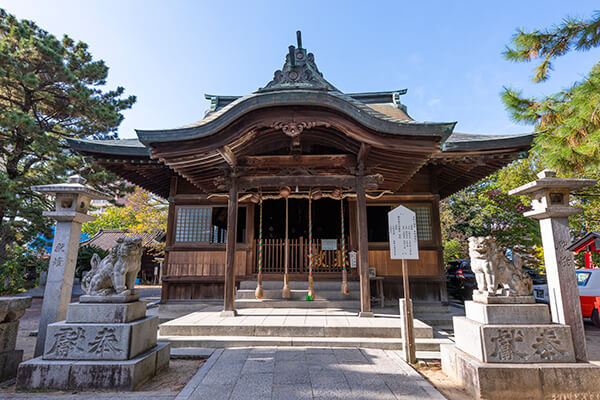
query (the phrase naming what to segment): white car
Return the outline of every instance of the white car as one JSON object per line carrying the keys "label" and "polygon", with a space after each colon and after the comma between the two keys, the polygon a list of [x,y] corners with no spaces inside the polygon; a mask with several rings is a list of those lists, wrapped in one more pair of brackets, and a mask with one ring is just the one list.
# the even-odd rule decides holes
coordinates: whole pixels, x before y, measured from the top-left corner
{"label": "white car", "polygon": [[[579,291],[582,314],[583,318],[590,318],[594,324],[600,327],[600,269],[580,269],[576,271],[577,282]],[[549,303],[548,285],[533,285],[533,294],[536,302]]]}

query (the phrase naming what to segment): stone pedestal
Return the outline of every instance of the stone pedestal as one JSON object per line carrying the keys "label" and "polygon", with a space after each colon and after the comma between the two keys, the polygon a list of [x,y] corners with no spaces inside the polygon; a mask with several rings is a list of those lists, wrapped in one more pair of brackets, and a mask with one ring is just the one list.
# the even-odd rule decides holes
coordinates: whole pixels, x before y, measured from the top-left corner
{"label": "stone pedestal", "polygon": [[[584,362],[577,362],[569,325],[552,323],[547,305],[533,303],[533,297],[526,297],[527,304],[514,303],[515,299],[510,297],[492,296],[486,302],[474,301],[465,302],[465,317],[454,317],[455,344],[441,346],[443,372],[463,385],[476,399],[540,399],[559,398],[566,396],[598,394],[597,383],[600,379],[600,367]],[[579,382],[572,386],[569,382]]]}
{"label": "stone pedestal", "polygon": [[[21,390],[41,389],[80,390],[101,389],[124,390],[132,390],[164,368],[168,366],[170,354],[170,345],[165,343],[157,343],[158,317],[146,317],[146,303],[139,301],[121,303],[108,301],[101,303],[83,302],[69,304],[66,320],[48,325],[43,356],[25,362],[20,365],[17,381],[17,388]],[[90,301],[93,296],[81,296]]]}
{"label": "stone pedestal", "polygon": [[14,378],[17,374],[17,368],[23,357],[23,350],[15,350],[16,343],[18,332],[19,320],[24,314],[27,308],[31,306],[32,301],[31,297],[0,297],[0,383]]}

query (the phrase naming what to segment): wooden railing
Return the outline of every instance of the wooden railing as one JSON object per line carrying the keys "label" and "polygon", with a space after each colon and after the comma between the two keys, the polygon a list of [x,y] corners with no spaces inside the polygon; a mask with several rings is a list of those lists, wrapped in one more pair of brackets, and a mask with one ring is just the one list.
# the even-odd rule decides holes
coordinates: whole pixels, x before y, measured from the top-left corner
{"label": "wooden railing", "polygon": [[[284,273],[285,251],[285,239],[263,239],[263,273]],[[321,250],[321,240],[313,240],[313,273],[326,272],[342,272],[340,244],[339,238],[338,240],[337,250]],[[308,273],[309,267],[309,246],[307,238],[299,238],[297,239],[289,239],[289,273]],[[258,251],[256,251],[257,256],[254,265],[254,272],[257,273],[258,267]],[[258,249],[258,240],[255,240],[255,248]]]}

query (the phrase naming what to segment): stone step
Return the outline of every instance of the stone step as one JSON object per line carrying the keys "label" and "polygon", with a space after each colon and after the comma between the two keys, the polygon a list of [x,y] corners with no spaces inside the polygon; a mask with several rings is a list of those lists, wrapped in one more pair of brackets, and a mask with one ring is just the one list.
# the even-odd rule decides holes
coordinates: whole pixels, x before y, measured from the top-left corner
{"label": "stone step", "polygon": [[240,299],[235,301],[235,306],[237,309],[252,308],[305,308],[309,309],[320,308],[337,308],[347,310],[360,310],[360,300],[351,299],[349,300],[319,300],[307,301],[305,299],[289,300],[267,299],[257,300],[259,299]]}
{"label": "stone step", "polygon": [[[304,337],[245,336],[170,336],[159,336],[160,342],[169,342],[173,348],[214,348],[292,346],[313,347],[354,347],[396,350],[402,349],[402,338],[352,337],[316,337],[312,336]],[[439,359],[440,344],[453,343],[451,340],[442,338],[416,338],[415,343],[417,352],[423,352],[422,357],[428,359]]]}
{"label": "stone step", "polygon": [[429,313],[440,314],[447,314],[451,315],[451,312],[448,306],[439,302],[427,302],[413,301],[413,310],[416,315],[417,313],[424,314]]}
{"label": "stone step", "polygon": [[[325,290],[340,291],[341,287],[341,279],[338,281],[323,281],[315,280],[313,284],[314,291],[321,290]],[[264,290],[281,290],[283,286],[283,281],[270,281],[263,280],[262,286]],[[290,290],[308,290],[308,280],[304,281],[289,281]],[[256,281],[248,281],[240,281],[240,290],[255,290],[257,285]],[[360,290],[360,281],[348,281],[348,284],[350,292]]]}
{"label": "stone step", "polygon": [[[294,337],[341,337],[396,338],[401,337],[400,321],[397,326],[378,326],[370,325],[354,326],[330,326],[305,324],[301,320],[297,325],[292,322],[269,325],[259,322],[255,324],[230,322],[221,320],[217,323],[185,321],[180,318],[160,325],[159,330],[161,336],[243,336],[266,337],[279,337],[283,339]],[[414,320],[414,330],[416,338],[433,338],[433,329],[419,320]]]}
{"label": "stone step", "polygon": [[428,324],[429,325],[437,327],[442,326],[446,327],[452,325],[452,314],[450,313],[445,314],[429,313],[420,313],[414,312],[416,318]]}
{"label": "stone step", "polygon": [[[336,290],[315,290],[315,298],[325,300],[360,300],[360,293],[358,290],[352,291],[347,295],[341,292],[339,288]],[[236,292],[236,299],[255,299],[255,289],[241,289]],[[264,294],[263,299],[282,299],[282,290],[280,289],[270,289],[264,290]],[[298,300],[305,300],[308,290],[306,289],[293,289],[291,292],[291,299]]]}

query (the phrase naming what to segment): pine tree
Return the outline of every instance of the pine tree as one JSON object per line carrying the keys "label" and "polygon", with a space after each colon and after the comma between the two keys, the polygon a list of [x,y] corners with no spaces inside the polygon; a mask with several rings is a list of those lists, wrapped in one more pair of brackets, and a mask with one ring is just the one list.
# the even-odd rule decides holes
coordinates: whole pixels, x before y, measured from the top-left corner
{"label": "pine tree", "polygon": [[[539,99],[523,97],[520,90],[505,88],[502,98],[514,121],[534,124],[537,133],[535,141],[534,150],[541,158],[544,164],[561,172],[571,174],[580,174],[592,171],[600,166],[600,63],[597,63],[585,79],[575,83],[568,89]],[[553,60],[572,51],[586,51],[600,46],[600,13],[596,13],[590,20],[568,18],[559,25],[542,31],[538,30],[530,32],[519,30],[512,40],[512,47],[507,47],[504,54],[508,60],[516,62],[525,62],[541,60],[532,79],[535,83],[546,81],[549,77]]]}
{"label": "pine tree", "polygon": [[[92,185],[110,182],[114,177],[93,164],[84,164],[82,158],[70,152],[64,139],[73,137],[116,138],[117,129],[123,118],[122,111],[130,108],[135,102],[135,96],[123,97],[124,89],[120,87],[106,92],[100,88],[106,84],[108,68],[103,61],[94,61],[87,45],[65,36],[60,40],[28,20],[19,20],[0,8],[0,268],[14,244],[28,244],[42,232],[48,232],[49,221],[42,217],[42,211],[51,206],[46,198],[29,190],[30,185],[54,183],[62,181],[69,175],[76,172],[86,176]],[[126,189],[122,183],[110,186],[117,191]]]}

